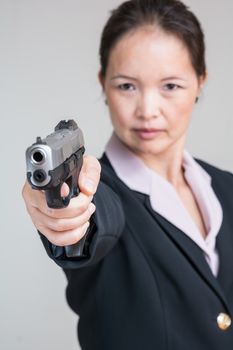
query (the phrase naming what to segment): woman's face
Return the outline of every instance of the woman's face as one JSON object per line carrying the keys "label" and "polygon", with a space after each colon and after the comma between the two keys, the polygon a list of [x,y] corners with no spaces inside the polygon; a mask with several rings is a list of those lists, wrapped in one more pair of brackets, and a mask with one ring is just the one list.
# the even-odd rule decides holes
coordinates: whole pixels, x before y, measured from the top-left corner
{"label": "woman's face", "polygon": [[106,96],[112,122],[115,131],[119,138],[135,153],[141,157],[160,155],[183,149],[186,133],[196,99],[204,82],[204,78],[198,78],[192,65],[188,51],[181,40],[160,30],[149,27],[144,27],[123,36],[113,48],[111,52],[105,77],[100,79]]}

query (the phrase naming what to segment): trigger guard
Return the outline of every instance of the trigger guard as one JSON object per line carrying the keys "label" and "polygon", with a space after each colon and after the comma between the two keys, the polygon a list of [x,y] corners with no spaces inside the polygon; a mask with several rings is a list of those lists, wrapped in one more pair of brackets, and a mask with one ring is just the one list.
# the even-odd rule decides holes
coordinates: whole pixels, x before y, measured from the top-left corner
{"label": "trigger guard", "polygon": [[62,202],[65,207],[67,207],[69,205],[71,197],[70,196],[69,194],[67,197],[62,197]]}

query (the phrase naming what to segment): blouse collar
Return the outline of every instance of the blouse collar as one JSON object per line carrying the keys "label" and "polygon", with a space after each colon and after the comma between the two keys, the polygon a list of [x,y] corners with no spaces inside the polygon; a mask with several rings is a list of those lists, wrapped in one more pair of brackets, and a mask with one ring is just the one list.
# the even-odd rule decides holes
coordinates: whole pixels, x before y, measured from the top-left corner
{"label": "blouse collar", "polygon": [[167,180],[157,173],[146,166],[144,162],[124,145],[114,132],[106,146],[106,154],[118,177],[132,190],[140,192],[149,196],[151,205],[154,210],[164,217],[170,222],[179,228],[202,248],[206,255],[215,248],[216,237],[222,223],[222,219],[223,215],[221,206],[211,186],[211,177],[194,159],[187,150],[184,151],[182,163],[186,180],[193,192],[203,217],[208,234],[206,238],[204,239],[198,229],[174,188]]}

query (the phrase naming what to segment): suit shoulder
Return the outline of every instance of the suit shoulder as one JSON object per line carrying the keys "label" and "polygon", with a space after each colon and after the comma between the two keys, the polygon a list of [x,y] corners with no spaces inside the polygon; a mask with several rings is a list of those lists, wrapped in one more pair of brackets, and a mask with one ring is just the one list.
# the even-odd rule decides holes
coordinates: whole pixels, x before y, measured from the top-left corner
{"label": "suit shoulder", "polygon": [[233,181],[233,173],[230,172],[230,171],[222,169],[209,163],[199,159],[195,158],[195,159],[199,165],[207,171],[211,177],[216,177],[224,179],[231,181]]}
{"label": "suit shoulder", "polygon": [[116,173],[115,172],[106,154],[104,152],[103,155],[102,154],[101,158],[98,159],[102,168],[105,170],[103,171],[108,171],[112,172]]}
{"label": "suit shoulder", "polygon": [[117,175],[115,171],[105,153],[104,153],[100,159],[99,160],[101,167],[101,181],[105,183],[109,186],[113,188],[120,186],[125,186],[125,185],[120,179]]}

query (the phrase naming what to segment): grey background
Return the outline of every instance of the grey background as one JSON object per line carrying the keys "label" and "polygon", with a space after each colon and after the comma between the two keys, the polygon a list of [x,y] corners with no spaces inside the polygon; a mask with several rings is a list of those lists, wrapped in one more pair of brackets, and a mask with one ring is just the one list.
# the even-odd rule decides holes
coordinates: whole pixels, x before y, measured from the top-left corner
{"label": "grey background", "polygon": [[[46,255],[29,218],[26,213],[20,192],[25,179],[25,163],[24,154],[26,147],[32,143],[37,135],[44,136],[51,132],[57,122],[61,119],[75,116],[84,132],[88,153],[100,156],[111,131],[110,123],[97,78],[99,37],[110,10],[121,2],[116,0],[39,0],[0,0],[0,66],[1,158],[1,243],[0,264],[1,268],[0,299],[0,348],[5,350],[58,349],[78,349],[76,334],[77,318],[66,304],[65,297],[66,282],[63,273]],[[209,78],[200,101],[195,110],[189,136],[188,147],[192,154],[210,162],[224,169],[233,170],[233,125],[232,112],[233,104],[232,89],[233,73],[232,69],[233,55],[232,41],[233,27],[232,17],[233,9],[233,2],[229,0],[216,1],[210,0],[186,0],[202,22],[206,35]]]}

